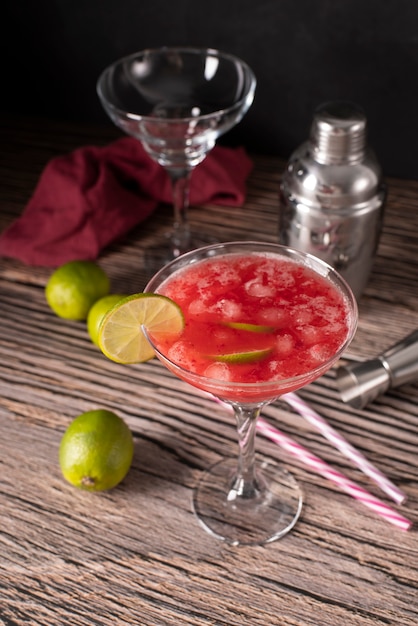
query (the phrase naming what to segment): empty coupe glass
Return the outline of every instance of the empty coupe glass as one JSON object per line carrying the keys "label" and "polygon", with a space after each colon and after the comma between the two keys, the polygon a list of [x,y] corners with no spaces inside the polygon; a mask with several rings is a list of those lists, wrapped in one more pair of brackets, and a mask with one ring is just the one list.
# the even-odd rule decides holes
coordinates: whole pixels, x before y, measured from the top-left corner
{"label": "empty coupe glass", "polygon": [[212,49],[165,47],[159,49],[148,49],[120,59],[104,70],[98,80],[97,91],[103,106],[112,121],[126,133],[138,139],[151,157],[166,169],[172,182],[174,211],[174,227],[162,249],[154,251],[161,264],[183,253],[214,241],[203,234],[194,235],[190,232],[188,217],[190,177],[194,167],[203,161],[207,154],[214,146],[218,137],[228,131],[239,122],[252,104],[256,85],[255,76],[247,64],[235,56]]}

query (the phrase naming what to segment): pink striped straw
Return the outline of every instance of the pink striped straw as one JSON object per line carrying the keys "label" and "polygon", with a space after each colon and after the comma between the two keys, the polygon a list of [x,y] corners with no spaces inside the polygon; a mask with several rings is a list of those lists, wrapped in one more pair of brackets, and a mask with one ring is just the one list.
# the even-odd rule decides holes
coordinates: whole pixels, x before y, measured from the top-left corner
{"label": "pink striped straw", "polygon": [[367,475],[389,496],[398,504],[403,503],[406,499],[406,495],[395,485],[378,469],[367,460],[363,454],[352,446],[346,439],[327,423],[325,419],[317,413],[295,393],[283,394],[282,398],[309,422],[313,425],[337,448],[348,458],[352,460],[357,467]]}
{"label": "pink striped straw", "polygon": [[402,530],[407,531],[413,523],[399,514],[380,500],[376,498],[367,491],[327,464],[321,459],[310,452],[305,448],[291,439],[269,424],[264,419],[259,418],[257,425],[259,431],[284,449],[303,462],[312,469],[319,473],[333,482],[357,500],[381,516],[387,521],[393,524]]}

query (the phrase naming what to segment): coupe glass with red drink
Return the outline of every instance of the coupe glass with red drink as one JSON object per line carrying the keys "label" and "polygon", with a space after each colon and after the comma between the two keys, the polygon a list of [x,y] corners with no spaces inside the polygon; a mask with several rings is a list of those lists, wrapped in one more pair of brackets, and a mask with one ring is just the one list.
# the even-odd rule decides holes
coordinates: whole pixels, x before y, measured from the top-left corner
{"label": "coupe glass with red drink", "polygon": [[357,305],[350,288],[335,270],[322,261],[308,254],[275,244],[252,242],[233,242],[205,247],[185,254],[164,267],[151,280],[144,291],[165,295],[180,305],[186,323],[181,334],[175,337],[153,336],[151,332],[145,331],[159,359],[178,377],[232,406],[236,420],[239,448],[238,459],[224,459],[214,465],[201,478],[194,495],[194,510],[203,527],[213,535],[233,545],[256,545],[272,541],[284,535],[294,526],[301,512],[302,500],[301,490],[292,475],[271,460],[255,464],[255,436],[257,419],[263,406],[310,383],[326,372],[340,356],[352,339],[357,325]]}

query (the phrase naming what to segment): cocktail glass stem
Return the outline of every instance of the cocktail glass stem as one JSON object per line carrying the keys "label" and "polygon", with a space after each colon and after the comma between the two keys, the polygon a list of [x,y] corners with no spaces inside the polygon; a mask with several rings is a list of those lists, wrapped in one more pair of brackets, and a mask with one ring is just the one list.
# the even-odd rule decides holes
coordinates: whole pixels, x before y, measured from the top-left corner
{"label": "cocktail glass stem", "polygon": [[255,443],[256,425],[261,409],[261,405],[245,405],[233,404],[237,427],[239,449],[237,467],[237,472],[232,482],[226,499],[231,502],[238,498],[249,499],[257,498],[260,494],[260,486],[257,480],[255,465]]}
{"label": "cocktail glass stem", "polygon": [[190,249],[191,243],[191,236],[188,219],[189,200],[190,192],[190,184],[192,169],[168,169],[168,173],[170,177],[173,191],[173,197],[174,219],[173,230],[170,241],[172,258],[176,258]]}
{"label": "cocktail glass stem", "polygon": [[244,404],[225,401],[233,407],[236,419],[238,438],[238,458],[226,458],[215,464],[203,475],[194,492],[193,501],[194,510],[199,521],[206,531],[232,545],[258,545],[272,541],[287,533],[295,524],[300,514],[302,505],[302,495],[298,485],[293,476],[274,462],[265,459],[256,465],[255,441],[257,420],[264,402],[257,404]]}

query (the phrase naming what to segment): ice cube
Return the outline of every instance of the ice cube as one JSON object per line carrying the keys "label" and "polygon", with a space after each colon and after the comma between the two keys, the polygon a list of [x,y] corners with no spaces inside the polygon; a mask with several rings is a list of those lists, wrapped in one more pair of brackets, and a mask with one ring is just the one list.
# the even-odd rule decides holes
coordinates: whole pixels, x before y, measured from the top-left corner
{"label": "ice cube", "polygon": [[330,324],[337,322],[341,319],[341,312],[339,308],[337,307],[328,306],[324,306],[321,310],[321,314],[323,318],[328,322],[326,323],[332,323]]}
{"label": "ice cube", "polygon": [[307,347],[312,346],[317,343],[323,339],[324,333],[323,329],[318,328],[313,326],[304,326],[297,329],[298,336],[302,343]]}
{"label": "ice cube", "polygon": [[216,279],[217,282],[224,287],[232,288],[241,284],[241,280],[239,275],[237,271],[230,267],[226,263],[225,267],[220,272]]}
{"label": "ice cube", "polygon": [[188,309],[189,315],[194,316],[199,316],[207,312],[207,307],[205,303],[202,299],[196,299],[191,302]]}
{"label": "ice cube", "polygon": [[328,345],[324,344],[317,344],[310,347],[309,350],[309,354],[312,360],[318,364],[322,363],[326,361],[332,357],[333,353],[332,349]]}
{"label": "ice cube", "polygon": [[281,380],[287,377],[283,370],[283,363],[284,362],[280,361],[273,360],[268,363],[269,375],[269,380],[274,381]]}
{"label": "ice cube", "polygon": [[231,321],[237,320],[241,317],[242,313],[242,308],[240,304],[232,300],[222,299],[218,301],[216,306],[216,310],[221,314],[222,318]]}
{"label": "ice cube", "polygon": [[192,357],[193,353],[192,348],[189,343],[181,340],[179,340],[172,345],[169,349],[167,355],[170,360],[184,368],[189,369],[193,369],[196,360]]}
{"label": "ice cube", "polygon": [[231,381],[231,373],[230,368],[227,364],[223,363],[213,363],[206,368],[204,372],[204,376],[225,382]]}
{"label": "ice cube", "polygon": [[277,328],[282,328],[287,325],[290,318],[287,308],[288,302],[284,300],[281,305],[276,307],[270,307],[260,310],[257,314],[257,323],[263,325],[273,326]]}
{"label": "ice cube", "polygon": [[188,310],[190,316],[197,317],[203,317],[209,320],[214,320],[233,321],[239,319],[242,314],[242,309],[241,305],[232,300],[222,298],[212,304],[208,304],[204,299],[198,298],[190,303]]}
{"label": "ice cube", "polygon": [[314,314],[310,307],[306,305],[302,304],[302,305],[295,306],[292,312],[292,318],[295,324],[302,325],[308,324],[312,321]]}
{"label": "ice cube", "polygon": [[244,288],[248,295],[259,298],[268,297],[273,297],[276,291],[274,287],[268,284],[264,284],[261,276],[248,281],[244,284]]}
{"label": "ice cube", "polygon": [[290,288],[294,286],[295,284],[295,279],[294,275],[290,272],[284,271],[285,270],[280,270],[279,279],[280,283],[279,281],[280,288]]}
{"label": "ice cube", "polygon": [[292,352],[294,348],[295,343],[294,339],[291,335],[286,333],[277,337],[276,342],[276,348],[279,358],[283,359],[289,356]]}

